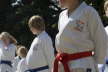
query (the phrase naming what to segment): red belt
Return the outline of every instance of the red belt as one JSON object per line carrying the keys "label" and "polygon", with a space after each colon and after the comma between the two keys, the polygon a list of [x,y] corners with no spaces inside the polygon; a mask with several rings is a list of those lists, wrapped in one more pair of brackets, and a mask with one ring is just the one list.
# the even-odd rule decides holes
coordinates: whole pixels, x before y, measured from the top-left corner
{"label": "red belt", "polygon": [[64,71],[66,72],[70,72],[70,70],[68,64],[69,61],[76,60],[81,58],[90,57],[88,56],[93,56],[92,51],[86,51],[88,52],[83,52],[72,54],[62,53],[58,53],[55,59],[54,64],[53,72],[58,72],[58,65],[60,61],[62,63],[64,67]]}

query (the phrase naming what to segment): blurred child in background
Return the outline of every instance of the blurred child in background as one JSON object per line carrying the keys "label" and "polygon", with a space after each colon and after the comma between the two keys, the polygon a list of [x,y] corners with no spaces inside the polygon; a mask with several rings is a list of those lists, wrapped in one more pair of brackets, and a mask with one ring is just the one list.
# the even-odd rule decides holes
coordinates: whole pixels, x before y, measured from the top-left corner
{"label": "blurred child in background", "polygon": [[16,47],[17,42],[15,38],[7,32],[2,32],[0,35],[0,72],[13,72],[12,63],[13,58],[14,60]]}
{"label": "blurred child in background", "polygon": [[28,68],[26,62],[26,60],[27,50],[28,49],[23,46],[21,46],[18,50],[18,54],[21,58],[21,59],[18,64],[17,69],[17,71],[15,72],[25,72],[27,69]]}
{"label": "blurred child in background", "polygon": [[[104,5],[105,14],[108,18],[108,1],[106,1]],[[105,29],[108,35],[108,25]]]}
{"label": "blurred child in background", "polygon": [[[107,63],[104,64],[99,66],[102,66],[100,67],[99,68],[99,72],[108,72],[108,46],[107,47],[107,53],[105,62]],[[106,0],[104,5],[105,15],[106,16],[108,17],[108,0]],[[108,37],[108,25],[107,27],[106,25],[105,30],[107,34],[107,39]],[[108,39],[106,40],[108,41]],[[106,43],[108,44],[108,42]]]}

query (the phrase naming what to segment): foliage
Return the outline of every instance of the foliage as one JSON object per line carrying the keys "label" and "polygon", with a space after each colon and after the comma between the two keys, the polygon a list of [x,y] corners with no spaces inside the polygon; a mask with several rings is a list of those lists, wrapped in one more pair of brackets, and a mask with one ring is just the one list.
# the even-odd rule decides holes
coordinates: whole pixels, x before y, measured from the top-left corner
{"label": "foliage", "polygon": [[[59,14],[62,10],[61,9],[55,1],[47,0],[14,0],[16,1],[12,0],[1,0],[0,3],[0,10],[1,8],[0,13],[1,13],[0,16],[0,32],[5,31],[9,32],[13,35],[14,35],[17,40],[18,40],[19,44],[22,44],[28,47],[29,49],[29,47],[31,43],[31,42],[35,36],[33,36],[28,27],[27,24],[29,18],[34,15],[38,15],[37,14],[42,16],[45,20],[46,26],[46,30],[52,38],[53,40],[54,41],[56,33],[57,33],[57,23],[59,15]],[[104,7],[103,9],[104,4],[104,0],[85,0],[87,3],[91,5],[98,10],[99,13],[103,20],[104,21],[108,20],[107,19],[104,15]]]}

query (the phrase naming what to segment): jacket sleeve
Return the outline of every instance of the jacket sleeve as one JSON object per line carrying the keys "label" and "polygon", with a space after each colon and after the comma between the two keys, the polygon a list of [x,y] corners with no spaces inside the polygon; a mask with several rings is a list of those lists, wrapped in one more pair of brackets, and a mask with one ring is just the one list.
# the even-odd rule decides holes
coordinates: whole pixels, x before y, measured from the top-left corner
{"label": "jacket sleeve", "polygon": [[103,64],[105,59],[107,47],[107,37],[104,27],[100,18],[100,17],[96,11],[96,9],[95,11],[92,7],[89,12],[87,13],[89,13],[88,16],[88,27],[90,34],[90,36],[93,42],[94,42],[94,48],[95,46],[94,50],[95,54],[95,59],[98,64]]}

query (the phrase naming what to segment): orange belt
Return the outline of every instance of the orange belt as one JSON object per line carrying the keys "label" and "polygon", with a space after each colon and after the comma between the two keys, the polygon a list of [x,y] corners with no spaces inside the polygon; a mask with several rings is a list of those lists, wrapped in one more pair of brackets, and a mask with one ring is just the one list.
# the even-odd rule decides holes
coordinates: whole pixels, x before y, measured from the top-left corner
{"label": "orange belt", "polygon": [[58,65],[60,61],[62,63],[64,67],[64,71],[66,72],[70,72],[70,70],[68,64],[69,61],[76,60],[81,58],[90,57],[88,56],[93,56],[92,51],[86,51],[88,52],[83,52],[72,54],[62,53],[58,53],[55,59],[54,63],[53,72],[58,72]]}

